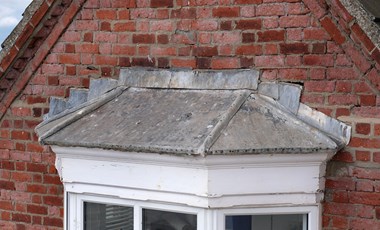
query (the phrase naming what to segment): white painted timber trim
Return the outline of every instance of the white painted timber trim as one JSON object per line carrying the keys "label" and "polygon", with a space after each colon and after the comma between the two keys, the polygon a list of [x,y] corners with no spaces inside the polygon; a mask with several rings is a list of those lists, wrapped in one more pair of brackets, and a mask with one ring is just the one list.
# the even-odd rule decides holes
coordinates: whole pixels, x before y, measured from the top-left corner
{"label": "white painted timber trim", "polygon": [[94,194],[112,196],[124,199],[173,203],[186,205],[199,208],[263,207],[270,206],[317,205],[323,197],[325,163],[334,153],[286,154],[270,154],[214,156],[181,156],[126,152],[120,152],[97,149],[73,148],[52,146],[53,150],[57,155],[56,165],[67,192],[71,193]]}

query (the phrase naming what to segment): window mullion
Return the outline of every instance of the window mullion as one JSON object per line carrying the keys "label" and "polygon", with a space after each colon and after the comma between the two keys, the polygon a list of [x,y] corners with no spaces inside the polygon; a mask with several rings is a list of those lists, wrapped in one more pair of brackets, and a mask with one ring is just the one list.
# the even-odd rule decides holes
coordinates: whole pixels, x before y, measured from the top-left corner
{"label": "window mullion", "polygon": [[136,204],[135,206],[134,204],[134,230],[142,230],[142,207],[140,205]]}

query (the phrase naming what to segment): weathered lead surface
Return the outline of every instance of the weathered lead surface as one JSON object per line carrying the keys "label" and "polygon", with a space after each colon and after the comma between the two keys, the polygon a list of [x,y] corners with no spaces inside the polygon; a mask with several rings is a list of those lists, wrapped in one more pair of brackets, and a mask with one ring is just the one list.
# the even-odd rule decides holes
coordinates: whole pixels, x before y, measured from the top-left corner
{"label": "weathered lead surface", "polygon": [[134,68],[122,70],[122,76],[117,83],[114,79],[94,79],[88,93],[90,100],[85,101],[86,91],[74,91],[68,100],[57,99],[51,104],[57,112],[35,128],[41,143],[50,145],[112,149],[116,150],[195,155],[221,154],[286,153],[295,153],[321,151],[335,151],[348,143],[350,136],[350,126],[299,103],[301,86],[284,83],[261,83],[257,90],[256,71],[239,70],[231,71],[201,71]]}
{"label": "weathered lead surface", "polygon": [[300,121],[290,113],[280,110],[277,102],[274,101],[271,103],[264,99],[259,95],[252,94],[245,102],[226,128],[222,131],[220,136],[209,152],[218,154],[239,153],[241,154],[246,153],[283,152],[309,152],[330,149],[336,149],[337,145],[330,139],[316,129],[311,127]]}
{"label": "weathered lead surface", "polygon": [[79,146],[106,148],[135,151],[146,151],[194,154],[217,124],[221,116],[226,113],[239,94],[238,91],[193,91],[142,89],[131,88],[118,97],[98,109],[69,125],[60,131],[45,139],[45,143],[52,145]]}

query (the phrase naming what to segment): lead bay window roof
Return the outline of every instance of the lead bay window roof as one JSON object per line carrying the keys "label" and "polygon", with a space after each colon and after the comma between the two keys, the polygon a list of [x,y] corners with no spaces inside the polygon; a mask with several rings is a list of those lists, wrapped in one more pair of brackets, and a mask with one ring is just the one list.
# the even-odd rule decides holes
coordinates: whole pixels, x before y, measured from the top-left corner
{"label": "lead bay window roof", "polygon": [[147,152],[191,155],[269,153],[295,153],[325,151],[335,152],[348,142],[350,127],[340,122],[310,108],[299,102],[301,86],[282,83],[262,82],[258,84],[258,72],[251,70],[210,71],[168,70],[137,68],[121,70],[120,80],[103,79],[92,81],[89,93],[83,93],[83,91],[72,91],[71,96],[68,100],[53,98],[51,102],[51,111],[48,119],[38,126],[36,130],[43,144],[60,146],[110,149],[128,152]]}

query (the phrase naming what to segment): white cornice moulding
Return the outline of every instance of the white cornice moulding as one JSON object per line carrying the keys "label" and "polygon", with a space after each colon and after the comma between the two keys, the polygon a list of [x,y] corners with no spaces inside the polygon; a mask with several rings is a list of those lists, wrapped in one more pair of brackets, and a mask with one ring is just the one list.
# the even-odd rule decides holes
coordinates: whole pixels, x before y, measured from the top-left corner
{"label": "white cornice moulding", "polygon": [[163,155],[147,153],[121,152],[110,150],[64,147],[52,146],[53,151],[57,154],[56,166],[67,192],[113,196],[126,199],[173,203],[204,208],[259,207],[272,206],[313,205],[319,203],[323,197],[325,166],[326,162],[334,153],[270,154],[215,156],[210,155],[205,157]]}

